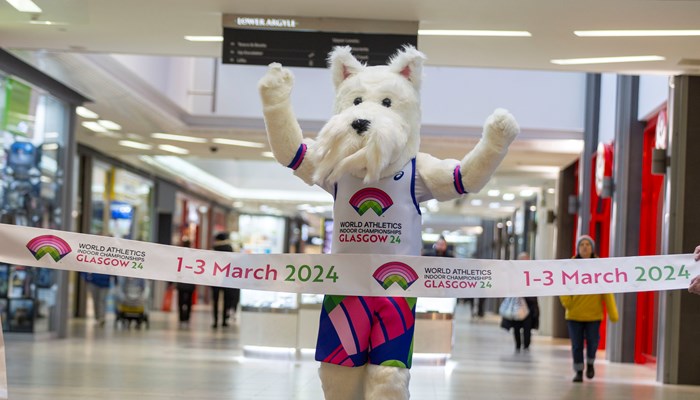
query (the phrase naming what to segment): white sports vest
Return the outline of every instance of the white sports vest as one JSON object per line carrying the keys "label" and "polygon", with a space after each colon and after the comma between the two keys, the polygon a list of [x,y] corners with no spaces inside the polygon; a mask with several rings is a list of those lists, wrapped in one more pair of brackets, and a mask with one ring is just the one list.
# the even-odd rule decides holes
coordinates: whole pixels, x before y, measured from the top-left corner
{"label": "white sports vest", "polygon": [[421,215],[418,201],[415,195],[415,158],[397,173],[382,179],[374,184],[366,185],[362,180],[347,174],[336,183],[335,190],[332,253],[392,254],[403,255],[420,255],[422,247],[421,230]]}

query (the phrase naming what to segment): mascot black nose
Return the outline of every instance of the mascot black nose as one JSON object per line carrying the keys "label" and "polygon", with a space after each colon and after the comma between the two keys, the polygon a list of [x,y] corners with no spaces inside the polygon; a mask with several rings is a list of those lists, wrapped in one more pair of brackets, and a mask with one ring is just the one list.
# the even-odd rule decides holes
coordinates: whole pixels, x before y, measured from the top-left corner
{"label": "mascot black nose", "polygon": [[370,121],[365,119],[355,119],[351,124],[352,128],[359,134],[361,134],[368,130],[368,129],[370,125]]}

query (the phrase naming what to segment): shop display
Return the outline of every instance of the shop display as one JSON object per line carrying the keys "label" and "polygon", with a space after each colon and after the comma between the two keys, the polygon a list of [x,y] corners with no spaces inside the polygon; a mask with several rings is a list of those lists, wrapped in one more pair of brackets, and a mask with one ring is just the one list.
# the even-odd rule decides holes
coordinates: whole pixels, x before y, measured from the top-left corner
{"label": "shop display", "polygon": [[[0,223],[52,229],[66,229],[70,216],[63,203],[65,191],[70,191],[71,187],[65,179],[64,169],[69,158],[66,142],[69,136],[70,116],[73,110],[67,101],[59,97],[61,92],[48,91],[32,82],[15,76],[6,75],[0,70],[0,172]],[[41,290],[55,292],[56,271],[43,268],[31,268],[19,265],[0,264],[0,312],[7,322],[2,328],[12,331],[35,332],[39,329],[48,332],[50,328],[48,322],[39,327],[36,323],[38,294]],[[40,314],[48,321],[52,316],[53,308],[48,308]]]}
{"label": "shop display", "polygon": [[9,299],[8,324],[8,330],[15,332],[32,332],[34,327],[34,299]]}
{"label": "shop display", "polygon": [[[411,46],[406,46],[390,59],[388,66],[369,67],[362,64],[353,56],[349,46],[336,48],[329,56],[331,73],[336,89],[336,113],[320,131],[316,140],[304,139],[291,106],[290,96],[294,80],[291,71],[276,63],[271,65],[259,84],[268,136],[275,158],[307,183],[319,185],[334,196],[332,253],[349,253],[419,255],[421,247],[421,214],[418,203],[434,198],[442,201],[460,197],[463,193],[480,191],[495,171],[519,129],[513,117],[504,110],[498,110],[487,119],[482,140],[462,161],[444,161],[419,152],[420,118],[420,86],[424,55]],[[329,398],[345,393],[364,393],[373,398],[390,397],[381,387],[392,386],[392,398],[408,398],[408,369],[411,365],[415,322],[415,302],[405,298],[338,296],[328,295],[322,308],[316,359],[322,361],[320,374],[325,395]],[[356,323],[367,308],[377,316],[382,330],[394,332],[379,342],[370,334],[379,327]],[[332,368],[329,363],[351,367],[365,365],[371,359],[365,375],[351,374],[345,368]],[[398,388],[388,382],[401,382]]]}
{"label": "shop display", "polygon": [[239,233],[243,248],[242,251],[246,253],[257,254],[276,254],[285,252],[285,242],[286,220],[282,217],[259,215],[241,215],[239,218]]}
{"label": "shop display", "polygon": [[285,309],[294,310],[298,307],[297,294],[293,293],[276,292],[272,292],[252,290],[242,290],[240,304],[245,309],[265,310],[276,309]]}
{"label": "shop display", "polygon": [[31,287],[31,277],[30,268],[19,266],[10,266],[10,273],[8,291],[8,298],[27,298],[32,296]]}

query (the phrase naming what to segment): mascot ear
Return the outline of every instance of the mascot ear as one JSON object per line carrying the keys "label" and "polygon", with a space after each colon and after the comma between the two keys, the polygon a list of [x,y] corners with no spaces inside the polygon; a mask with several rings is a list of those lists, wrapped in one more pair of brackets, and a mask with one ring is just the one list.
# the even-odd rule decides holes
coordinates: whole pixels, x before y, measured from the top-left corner
{"label": "mascot ear", "polygon": [[328,61],[330,65],[333,81],[336,88],[347,78],[361,71],[364,67],[351,53],[351,46],[338,46],[329,54]]}
{"label": "mascot ear", "polygon": [[420,89],[422,77],[422,65],[426,58],[424,54],[412,46],[406,45],[403,49],[397,52],[391,59],[389,63],[389,67],[391,71],[399,74],[404,77],[413,85],[416,90]]}

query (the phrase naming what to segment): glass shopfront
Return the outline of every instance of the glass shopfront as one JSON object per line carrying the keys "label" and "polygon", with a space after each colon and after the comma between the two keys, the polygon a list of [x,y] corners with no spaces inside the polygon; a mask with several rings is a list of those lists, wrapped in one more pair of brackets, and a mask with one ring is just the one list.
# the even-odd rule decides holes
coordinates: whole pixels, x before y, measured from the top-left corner
{"label": "glass shopfront", "polygon": [[[47,92],[21,80],[0,74],[0,140],[3,149],[0,155],[0,221],[4,223],[54,229],[64,229],[64,211],[63,197],[67,189],[64,180],[68,152],[66,146],[69,135],[70,106]],[[51,269],[35,268],[19,265],[0,264],[0,313],[3,329],[13,332],[48,332],[55,329],[50,325],[56,310],[58,292],[57,281],[57,271]]]}
{"label": "glass shopfront", "polygon": [[142,241],[151,241],[152,233],[151,213],[152,209],[153,181],[120,168],[114,167],[104,162],[95,160],[93,164],[91,178],[91,212],[89,233]]}

